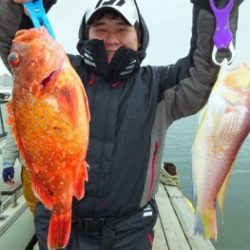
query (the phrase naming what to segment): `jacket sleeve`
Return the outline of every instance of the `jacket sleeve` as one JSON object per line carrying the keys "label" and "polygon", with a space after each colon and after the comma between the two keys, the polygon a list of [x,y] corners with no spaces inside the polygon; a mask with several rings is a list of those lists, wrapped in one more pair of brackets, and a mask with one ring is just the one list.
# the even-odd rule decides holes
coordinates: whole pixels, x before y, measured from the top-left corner
{"label": "jacket sleeve", "polygon": [[[191,115],[199,111],[203,107],[207,100],[211,91],[212,87],[216,80],[220,68],[212,62],[212,53],[213,45],[212,40],[215,25],[213,13],[208,9],[201,8],[198,4],[194,4],[193,9],[193,19],[191,45],[188,56],[179,60],[176,64],[160,68],[160,89],[161,97],[164,101],[165,110],[165,114],[167,114],[167,124],[171,124],[174,120]],[[237,27],[238,12],[238,8],[234,8],[230,16],[230,25],[234,38],[233,42],[235,42],[235,35]],[[224,58],[227,54],[223,53],[220,57]],[[194,0],[194,2],[199,2],[199,0]]]}
{"label": "jacket sleeve", "polygon": [[[18,4],[16,3],[12,0],[1,0],[0,3],[0,55],[6,67],[10,70],[9,66],[7,62],[7,58],[9,54],[12,42],[12,40],[14,37],[16,32],[20,29],[24,29],[31,28],[32,24],[29,17],[24,14],[23,8],[22,4]],[[49,10],[52,5],[56,3],[56,0],[44,0],[44,6],[47,12]]]}
{"label": "jacket sleeve", "polygon": [[8,131],[5,142],[3,149],[3,167],[13,167],[15,163],[16,159],[18,159],[19,155],[19,152],[16,145],[13,137],[10,130],[10,128],[8,125],[7,129],[7,133]]}

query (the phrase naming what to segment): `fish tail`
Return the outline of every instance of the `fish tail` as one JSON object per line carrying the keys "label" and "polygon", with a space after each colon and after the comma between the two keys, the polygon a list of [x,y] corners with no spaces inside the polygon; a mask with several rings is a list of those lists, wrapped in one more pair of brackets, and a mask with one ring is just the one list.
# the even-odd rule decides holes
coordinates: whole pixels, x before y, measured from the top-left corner
{"label": "fish tail", "polygon": [[50,221],[48,235],[48,249],[50,249],[65,248],[68,242],[70,234],[71,228],[71,212],[69,212],[65,214],[52,213],[52,215]]}
{"label": "fish tail", "polygon": [[215,209],[211,209],[202,212],[196,211],[195,217],[194,230],[195,234],[203,234],[206,239],[213,238],[211,239],[217,240],[217,228],[216,211]]}

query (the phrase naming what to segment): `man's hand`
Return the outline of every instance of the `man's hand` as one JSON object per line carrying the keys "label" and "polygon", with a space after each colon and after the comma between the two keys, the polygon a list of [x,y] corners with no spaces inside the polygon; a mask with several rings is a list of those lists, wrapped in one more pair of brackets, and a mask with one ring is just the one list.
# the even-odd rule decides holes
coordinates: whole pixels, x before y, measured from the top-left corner
{"label": "man's hand", "polygon": [[14,184],[14,179],[13,181],[14,175],[14,167],[6,167],[8,168],[3,168],[2,175],[3,179],[6,184]]}
{"label": "man's hand", "polygon": [[[32,2],[32,0],[12,0],[16,3],[22,4],[28,2]],[[29,16],[28,11],[24,8],[23,8],[26,15]]]}

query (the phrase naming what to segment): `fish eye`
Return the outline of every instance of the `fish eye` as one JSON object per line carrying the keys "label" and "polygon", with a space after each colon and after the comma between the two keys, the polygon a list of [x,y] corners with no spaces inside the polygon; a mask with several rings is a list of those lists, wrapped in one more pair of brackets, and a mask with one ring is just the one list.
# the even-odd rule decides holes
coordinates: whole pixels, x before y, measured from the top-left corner
{"label": "fish eye", "polygon": [[20,57],[18,53],[14,52],[11,52],[8,57],[8,59],[7,59],[10,65],[10,66],[14,67],[18,65],[20,61]]}

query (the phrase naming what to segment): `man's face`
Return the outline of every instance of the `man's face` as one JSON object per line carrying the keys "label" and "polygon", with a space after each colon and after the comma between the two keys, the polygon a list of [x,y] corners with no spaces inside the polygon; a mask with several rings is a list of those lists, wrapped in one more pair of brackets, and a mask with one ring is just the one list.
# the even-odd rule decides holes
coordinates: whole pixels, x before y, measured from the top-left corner
{"label": "man's face", "polygon": [[120,18],[115,19],[107,15],[106,15],[98,21],[94,21],[90,26],[89,31],[89,39],[96,39],[103,40],[107,56],[108,62],[110,62],[114,54],[120,47],[124,47],[132,49],[136,51],[138,50],[138,39],[135,27],[127,24]]}

